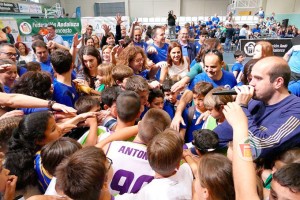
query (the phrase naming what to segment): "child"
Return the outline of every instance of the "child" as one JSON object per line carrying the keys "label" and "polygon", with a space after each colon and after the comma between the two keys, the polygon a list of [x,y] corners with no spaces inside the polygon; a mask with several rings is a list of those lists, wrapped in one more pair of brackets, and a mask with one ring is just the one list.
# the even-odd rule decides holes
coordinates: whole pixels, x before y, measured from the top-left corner
{"label": "child", "polygon": [[132,68],[129,67],[125,65],[116,65],[112,70],[112,76],[114,81],[116,85],[120,86],[123,90],[125,90],[125,86],[127,79],[128,78],[132,76],[133,76],[134,72],[133,72]]}
{"label": "child", "polygon": [[105,110],[109,111],[109,115],[106,116],[102,121],[102,125],[112,131],[114,131],[116,127],[117,122],[117,118],[116,101],[118,96],[121,92],[122,90],[117,86],[112,86],[114,87],[105,88],[101,95],[102,105],[104,109]]}
{"label": "child", "polygon": [[242,64],[245,58],[245,53],[243,51],[237,50],[236,52],[235,50],[234,57],[236,61],[234,65],[232,67],[232,71],[234,75],[235,78],[237,79],[237,78],[239,74],[239,73],[243,71],[243,64]]}
{"label": "child", "polygon": [[97,71],[98,75],[97,76],[99,86],[96,90],[100,92],[102,92],[103,91],[105,87],[111,87],[114,83],[112,76],[112,70],[114,67],[114,65],[109,63],[107,64],[102,64],[98,66]]}
{"label": "child", "polygon": [[147,81],[143,77],[139,76],[132,76],[128,78],[126,82],[125,89],[128,90],[136,92],[140,97],[141,108],[141,112],[144,112],[141,114],[143,117],[144,113],[149,109],[144,107],[146,105],[148,101],[149,91],[149,87]]}
{"label": "child", "polygon": [[183,119],[184,119],[185,125],[181,125],[180,133],[186,144],[193,140],[193,136],[192,133],[194,130],[201,129],[204,122],[202,120],[200,124],[196,124],[198,117],[200,117],[202,113],[204,113],[206,110],[203,102],[204,98],[209,91],[213,89],[213,85],[210,83],[204,82],[200,81],[202,82],[197,83],[193,89],[192,91],[193,93],[193,100],[194,106],[189,107],[191,108],[186,108],[182,115]]}
{"label": "child", "polygon": [[40,63],[34,62],[30,62],[26,63],[27,72],[28,71],[41,71],[41,67]]}
{"label": "child", "polygon": [[75,86],[72,82],[71,74],[72,74],[73,69],[72,56],[68,51],[58,49],[60,50],[55,50],[51,55],[51,62],[56,73],[56,77],[53,82],[54,91],[53,94],[53,100],[57,102],[68,106],[73,107],[76,100],[78,99],[79,95],[76,90]]}
{"label": "child", "polygon": [[152,180],[149,184],[145,186],[136,194],[126,194],[119,196],[115,197],[116,200],[123,199],[154,199],[158,200],[179,199],[192,199],[192,189],[193,175],[189,166],[186,162],[180,166],[180,162],[182,157],[183,149],[183,141],[180,136],[179,133],[172,129],[166,129],[163,133],[156,135],[150,142],[147,147],[147,152],[149,163],[151,167],[155,172],[154,180]]}
{"label": "child", "polygon": [[80,150],[79,150],[64,160],[57,168],[56,174],[57,180],[55,188],[59,195],[67,195],[72,199],[76,199],[81,200],[85,199],[90,200],[97,200],[112,199],[112,198],[107,189],[110,182],[111,181],[112,167],[111,168],[112,163],[110,159],[106,157],[104,153],[101,149],[94,147],[86,147]]}
{"label": "child", "polygon": [[201,128],[212,130],[219,124],[223,122],[225,119],[225,117],[222,111],[223,111],[224,105],[225,105],[229,102],[233,102],[233,97],[230,95],[213,95],[214,92],[226,90],[226,89],[222,87],[218,87],[213,89],[205,96],[204,100],[204,104],[205,108],[211,112],[210,116],[208,118],[203,125],[203,127]]}
{"label": "child", "polygon": [[159,89],[152,89],[149,94],[148,101],[150,110],[152,108],[154,108],[163,109],[164,101],[164,96],[163,92]]}
{"label": "child", "polygon": [[82,148],[80,144],[73,139],[65,137],[64,137],[57,140],[49,143],[42,147],[41,151],[37,152],[35,156],[35,162],[34,167],[38,177],[39,182],[40,190],[44,193],[49,185],[54,175],[56,167],[58,166],[63,159],[71,155],[76,151]]}
{"label": "child", "polygon": [[165,99],[163,110],[165,110],[170,116],[172,120],[174,117],[176,108],[179,102],[177,99],[177,97],[179,93],[179,91],[177,92],[173,92],[172,93],[171,88],[174,84],[176,82],[170,79],[168,79],[164,81],[162,85],[162,89],[164,93]]}

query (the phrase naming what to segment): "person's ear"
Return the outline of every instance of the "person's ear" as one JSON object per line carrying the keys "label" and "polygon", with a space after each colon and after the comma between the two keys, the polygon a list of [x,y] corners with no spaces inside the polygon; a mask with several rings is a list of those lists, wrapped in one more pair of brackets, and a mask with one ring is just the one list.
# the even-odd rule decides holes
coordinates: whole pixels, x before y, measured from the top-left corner
{"label": "person's ear", "polygon": [[119,87],[122,83],[122,82],[118,80],[116,80],[116,83]]}

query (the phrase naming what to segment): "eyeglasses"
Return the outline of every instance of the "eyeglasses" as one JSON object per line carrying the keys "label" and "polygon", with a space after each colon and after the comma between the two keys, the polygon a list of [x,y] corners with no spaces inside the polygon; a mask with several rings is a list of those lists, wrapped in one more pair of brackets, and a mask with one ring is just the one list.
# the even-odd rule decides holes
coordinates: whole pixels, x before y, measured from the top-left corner
{"label": "eyeglasses", "polygon": [[14,56],[15,57],[19,56],[17,55],[19,54],[15,53],[7,52],[9,53],[5,52],[0,52],[1,53],[5,54],[10,58]]}
{"label": "eyeglasses", "polygon": [[109,166],[107,170],[108,171],[109,171],[113,163],[113,161],[109,158],[107,156],[108,163],[109,161]]}

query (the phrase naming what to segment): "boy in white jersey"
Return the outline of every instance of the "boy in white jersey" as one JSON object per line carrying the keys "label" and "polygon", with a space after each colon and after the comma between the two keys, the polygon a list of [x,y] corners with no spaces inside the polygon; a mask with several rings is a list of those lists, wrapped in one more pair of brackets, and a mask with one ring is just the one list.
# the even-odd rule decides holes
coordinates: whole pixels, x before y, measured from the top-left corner
{"label": "boy in white jersey", "polygon": [[165,111],[158,109],[153,108],[148,111],[138,125],[138,134],[132,142],[124,141],[115,141],[110,143],[104,147],[104,152],[105,150],[107,156],[113,160],[113,166],[114,172],[111,184],[111,194],[116,195],[114,194],[134,193],[138,192],[143,185],[148,183],[152,180],[154,176],[154,172],[151,168],[149,164],[147,155],[146,146],[153,137],[158,134],[164,131],[170,125],[171,121],[170,117]]}
{"label": "boy in white jersey", "polygon": [[180,162],[182,157],[183,149],[183,141],[180,136],[178,132],[172,129],[166,129],[163,133],[159,134],[152,139],[148,145],[147,150],[149,162],[151,167],[155,172],[155,177],[153,181],[147,185],[142,188],[137,194],[127,194],[116,196],[116,200],[122,199],[131,200],[163,200],[186,199],[192,199],[192,185],[193,177],[192,172],[188,164],[186,162],[180,166]]}

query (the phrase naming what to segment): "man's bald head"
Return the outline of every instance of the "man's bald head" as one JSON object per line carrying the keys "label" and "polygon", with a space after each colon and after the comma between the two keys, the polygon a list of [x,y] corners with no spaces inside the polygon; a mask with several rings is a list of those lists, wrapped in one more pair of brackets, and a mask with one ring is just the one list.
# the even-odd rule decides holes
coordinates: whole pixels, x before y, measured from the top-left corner
{"label": "man's bald head", "polygon": [[287,88],[290,80],[291,72],[290,68],[288,64],[283,58],[275,56],[269,56],[271,57],[266,57],[260,60],[254,65],[252,70],[256,70],[254,69],[258,67],[267,69],[267,73],[270,77],[270,82],[273,83],[278,77],[282,77],[284,81],[284,86]]}

